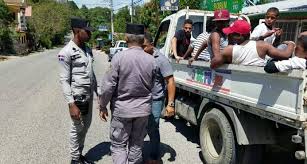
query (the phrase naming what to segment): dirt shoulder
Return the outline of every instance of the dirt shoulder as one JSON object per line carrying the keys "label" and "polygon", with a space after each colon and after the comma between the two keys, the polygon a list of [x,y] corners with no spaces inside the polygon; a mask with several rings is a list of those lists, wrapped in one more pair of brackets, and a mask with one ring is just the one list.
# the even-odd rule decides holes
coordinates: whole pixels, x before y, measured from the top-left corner
{"label": "dirt shoulder", "polygon": [[8,57],[4,56],[0,56],[0,61],[3,61],[8,60]]}
{"label": "dirt shoulder", "polygon": [[14,59],[22,57],[20,56],[10,56],[0,55],[0,62],[3,61],[9,60],[10,59]]}

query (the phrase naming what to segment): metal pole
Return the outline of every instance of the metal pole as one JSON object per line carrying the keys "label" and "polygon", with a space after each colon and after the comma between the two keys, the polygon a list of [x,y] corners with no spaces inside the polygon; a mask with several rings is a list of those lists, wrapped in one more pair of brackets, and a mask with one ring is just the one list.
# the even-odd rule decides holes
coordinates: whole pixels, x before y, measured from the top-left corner
{"label": "metal pole", "polygon": [[134,11],[133,0],[131,0],[131,23],[133,23],[133,15]]}
{"label": "metal pole", "polygon": [[113,39],[114,34],[114,30],[113,17],[113,0],[110,0],[111,14],[111,43],[113,48],[114,44],[114,37]]}

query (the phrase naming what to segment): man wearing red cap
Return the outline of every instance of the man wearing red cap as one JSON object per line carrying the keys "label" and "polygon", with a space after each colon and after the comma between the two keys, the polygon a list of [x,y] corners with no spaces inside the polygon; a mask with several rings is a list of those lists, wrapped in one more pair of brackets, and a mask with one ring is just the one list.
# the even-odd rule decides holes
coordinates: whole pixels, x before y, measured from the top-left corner
{"label": "man wearing red cap", "polygon": [[267,55],[273,58],[278,59],[286,59],[290,57],[294,49],[295,45],[290,42],[283,42],[288,45],[286,50],[280,50],[274,47],[270,44],[264,41],[257,41],[249,40],[251,27],[249,23],[243,20],[236,20],[230,27],[222,29],[224,34],[228,35],[229,42],[234,43],[238,45],[230,45],[225,48],[222,52],[220,56],[215,56],[212,58],[210,68],[214,69],[226,63],[231,64],[229,63],[246,65],[261,66],[265,66],[265,56]]}
{"label": "man wearing red cap", "polygon": [[208,50],[211,59],[215,56],[220,56],[220,51],[228,45],[228,43],[227,36],[221,30],[229,25],[230,15],[229,11],[225,9],[220,9],[222,10],[218,10],[214,11],[214,17],[213,21],[215,22],[215,28],[212,32],[209,38],[208,43]]}

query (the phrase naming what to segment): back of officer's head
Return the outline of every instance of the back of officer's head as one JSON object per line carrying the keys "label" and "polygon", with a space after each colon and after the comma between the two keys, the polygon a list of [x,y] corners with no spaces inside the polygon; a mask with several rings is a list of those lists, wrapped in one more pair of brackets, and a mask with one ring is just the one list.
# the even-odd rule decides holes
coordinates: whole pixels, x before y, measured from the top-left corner
{"label": "back of officer's head", "polygon": [[128,45],[130,44],[134,44],[137,45],[142,46],[144,42],[144,25],[134,24],[127,24],[126,27],[126,33],[125,38]]}

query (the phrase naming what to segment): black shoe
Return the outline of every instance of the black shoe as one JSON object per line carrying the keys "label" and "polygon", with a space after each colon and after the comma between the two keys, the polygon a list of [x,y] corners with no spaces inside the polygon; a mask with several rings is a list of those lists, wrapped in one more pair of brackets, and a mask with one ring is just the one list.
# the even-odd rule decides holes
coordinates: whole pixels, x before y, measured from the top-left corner
{"label": "black shoe", "polygon": [[94,164],[94,162],[90,161],[83,156],[82,154],[80,157],[81,162],[84,164]]}
{"label": "black shoe", "polygon": [[71,164],[85,164],[80,160],[71,160]]}

